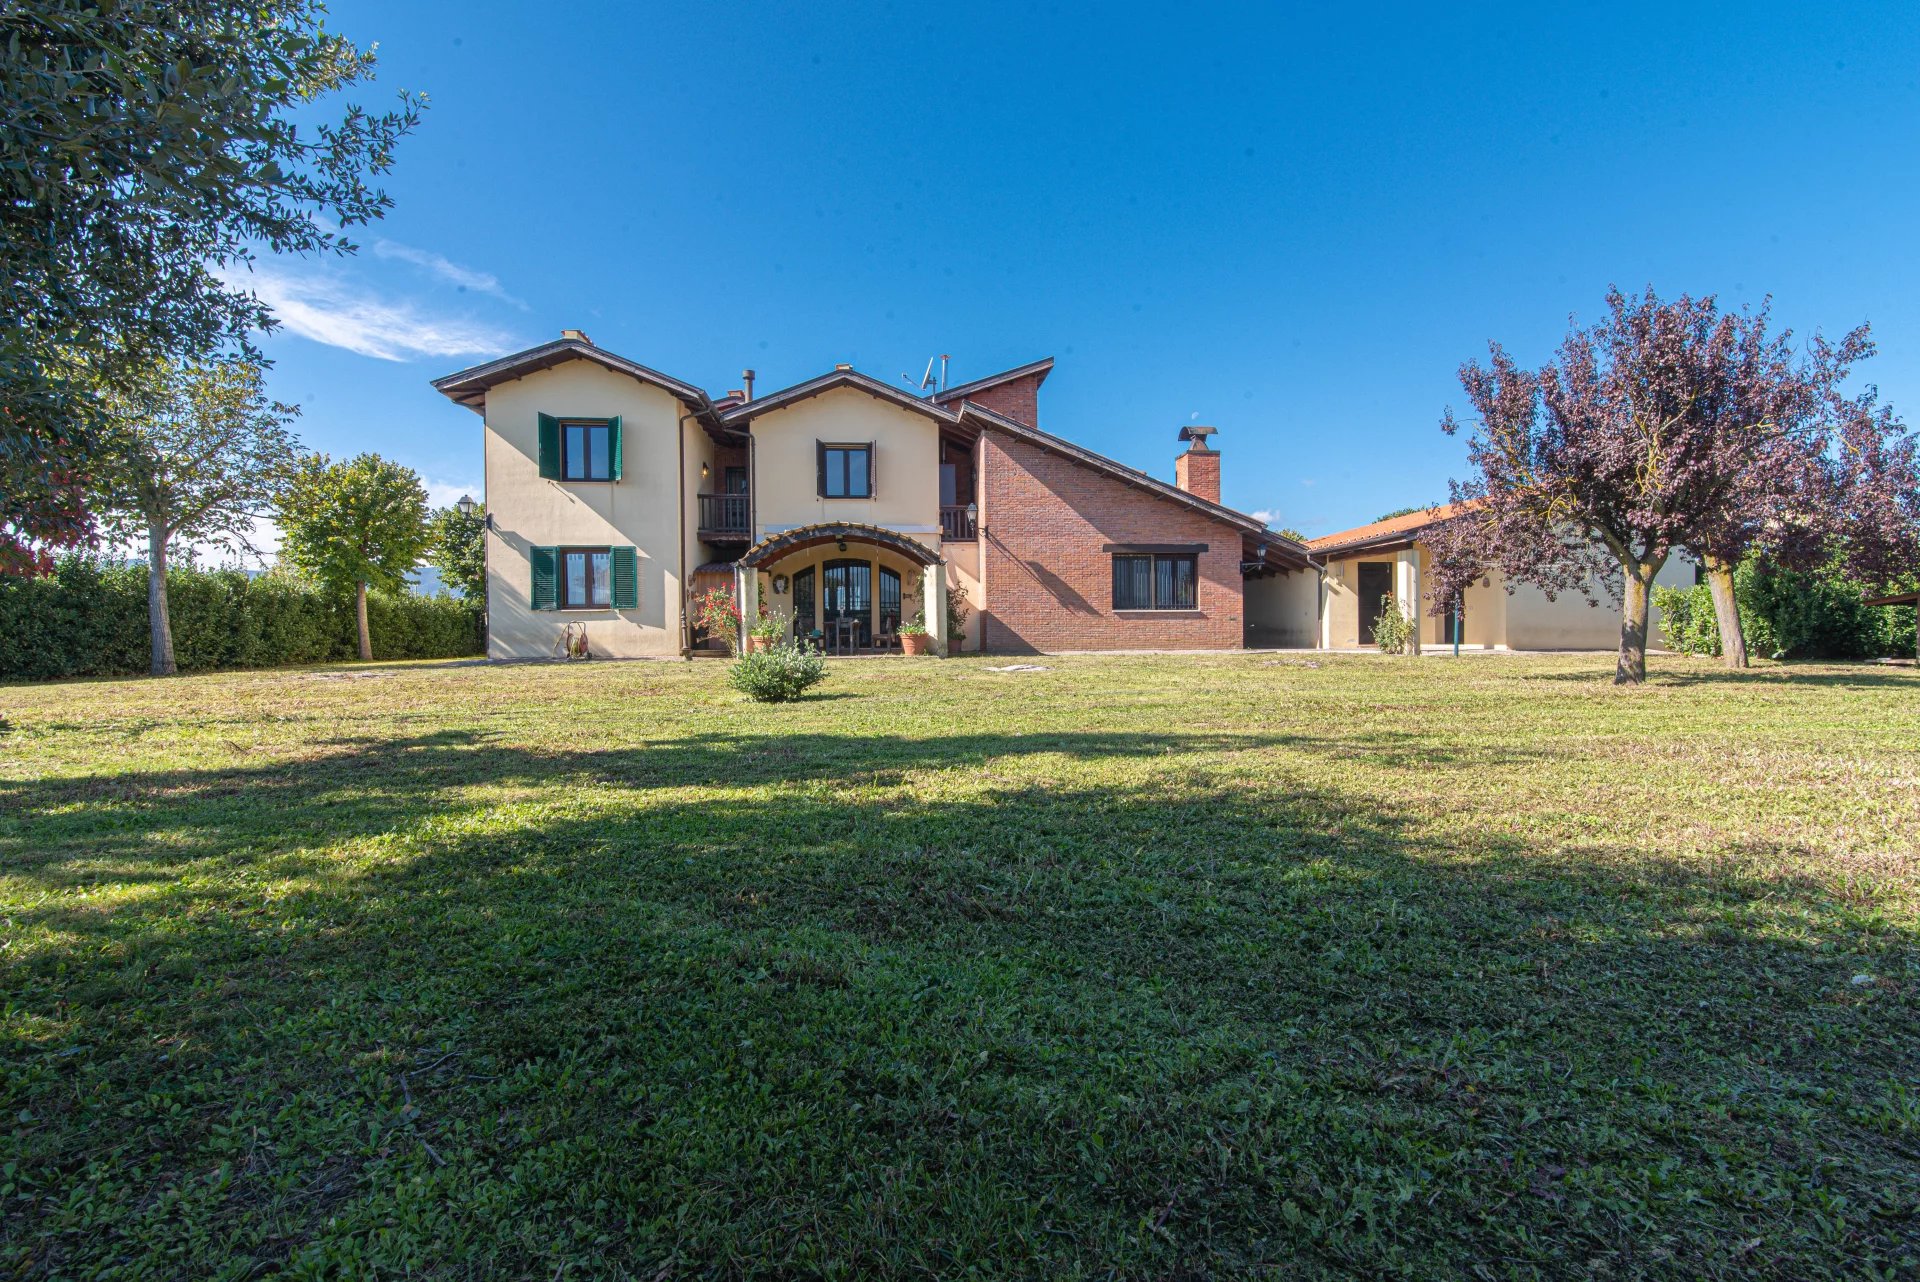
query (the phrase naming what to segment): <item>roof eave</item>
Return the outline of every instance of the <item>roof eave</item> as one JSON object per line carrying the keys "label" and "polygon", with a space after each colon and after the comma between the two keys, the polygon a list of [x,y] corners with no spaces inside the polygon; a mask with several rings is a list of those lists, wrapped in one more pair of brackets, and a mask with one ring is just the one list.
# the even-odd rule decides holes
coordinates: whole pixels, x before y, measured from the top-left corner
{"label": "roof eave", "polygon": [[921,414],[943,424],[955,424],[960,415],[855,371],[836,370],[737,405],[720,412],[719,421],[728,426],[743,426],[753,419],[833,390],[848,388],[861,391],[906,410]]}
{"label": "roof eave", "polygon": [[1198,496],[1092,451],[967,400],[961,407],[961,417],[972,416],[991,426],[1097,470],[1115,479],[1167,499],[1184,504],[1265,540],[1298,549],[1303,562],[1312,559],[1305,546],[1269,528],[1257,519]]}
{"label": "roof eave", "polygon": [[1038,375],[1036,387],[1043,382],[1054,366],[1055,358],[1048,356],[1021,366],[940,390],[932,399],[937,402],[943,403],[955,400],[964,400],[970,393],[983,390],[1025,377]]}

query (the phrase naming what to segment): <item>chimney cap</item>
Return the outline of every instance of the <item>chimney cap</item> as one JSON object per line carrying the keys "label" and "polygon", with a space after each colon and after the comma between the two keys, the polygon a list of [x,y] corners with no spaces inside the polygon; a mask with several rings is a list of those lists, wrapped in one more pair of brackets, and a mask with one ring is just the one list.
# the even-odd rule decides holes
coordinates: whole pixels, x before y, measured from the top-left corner
{"label": "chimney cap", "polygon": [[584,331],[576,328],[563,328],[561,334],[562,340],[571,340],[581,342],[591,346],[593,342]]}
{"label": "chimney cap", "polygon": [[840,362],[835,365],[835,372],[851,372],[853,368],[852,363]]}
{"label": "chimney cap", "polygon": [[1211,426],[1193,425],[1180,427],[1177,439],[1194,443],[1193,447],[1197,449],[1204,449],[1209,448],[1207,438],[1217,433],[1217,429]]}

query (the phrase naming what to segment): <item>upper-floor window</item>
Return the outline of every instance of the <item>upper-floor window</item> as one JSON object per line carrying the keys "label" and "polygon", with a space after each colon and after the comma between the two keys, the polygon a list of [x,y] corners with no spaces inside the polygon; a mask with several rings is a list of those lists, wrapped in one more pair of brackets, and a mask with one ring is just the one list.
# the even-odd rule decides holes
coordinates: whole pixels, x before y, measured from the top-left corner
{"label": "upper-floor window", "polygon": [[1197,560],[1196,555],[1184,554],[1116,554],[1113,558],[1113,609],[1118,610],[1192,610],[1196,608]]}
{"label": "upper-floor window", "polygon": [[565,482],[616,482],[622,480],[622,418],[562,418],[542,413],[538,417],[538,454],[539,474],[542,478]]}
{"label": "upper-floor window", "polygon": [[845,445],[819,443],[819,496],[834,498],[869,498],[873,496],[873,444]]}
{"label": "upper-floor window", "polygon": [[604,422],[585,422],[563,421],[561,425],[562,451],[562,479],[570,481],[604,481],[612,479],[611,456],[611,424]]}

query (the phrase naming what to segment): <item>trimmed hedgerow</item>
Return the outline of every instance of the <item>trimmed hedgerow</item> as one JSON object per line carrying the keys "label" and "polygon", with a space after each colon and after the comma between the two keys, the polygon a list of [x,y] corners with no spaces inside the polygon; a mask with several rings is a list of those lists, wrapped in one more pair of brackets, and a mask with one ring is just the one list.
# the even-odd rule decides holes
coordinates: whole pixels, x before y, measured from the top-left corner
{"label": "trimmed hedgerow", "polygon": [[[52,575],[31,579],[0,576],[0,680],[40,680],[144,673],[149,669],[146,568],[73,557],[62,560]],[[250,576],[238,570],[206,570],[189,567],[169,570],[168,593],[177,664],[181,672],[345,661],[355,654],[355,624],[351,599],[335,599],[317,588],[281,574]],[[368,618],[376,655],[384,659],[456,657],[481,653],[482,637],[478,612],[464,602],[447,597],[371,595]]]}

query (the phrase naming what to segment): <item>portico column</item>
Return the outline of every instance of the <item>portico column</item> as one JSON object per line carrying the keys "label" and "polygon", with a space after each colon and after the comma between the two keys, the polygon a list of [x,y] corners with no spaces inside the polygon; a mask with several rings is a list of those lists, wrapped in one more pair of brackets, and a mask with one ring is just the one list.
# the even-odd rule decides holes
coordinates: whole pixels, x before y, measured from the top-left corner
{"label": "portico column", "polygon": [[945,606],[945,567],[943,562],[934,562],[923,571],[925,621],[931,640],[931,647],[935,653],[943,657],[947,656],[947,614]]}
{"label": "portico column", "polygon": [[736,601],[741,614],[740,635],[738,639],[739,649],[744,652],[746,645],[746,634],[759,620],[759,586],[757,569],[736,564]]}
{"label": "portico column", "polygon": [[1420,597],[1420,580],[1417,548],[1407,548],[1397,553],[1395,597],[1403,614],[1412,624],[1410,652],[1416,654],[1421,652],[1420,638],[1422,617]]}

